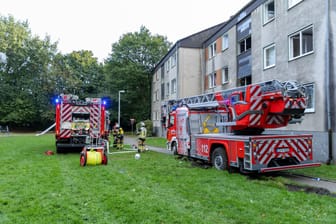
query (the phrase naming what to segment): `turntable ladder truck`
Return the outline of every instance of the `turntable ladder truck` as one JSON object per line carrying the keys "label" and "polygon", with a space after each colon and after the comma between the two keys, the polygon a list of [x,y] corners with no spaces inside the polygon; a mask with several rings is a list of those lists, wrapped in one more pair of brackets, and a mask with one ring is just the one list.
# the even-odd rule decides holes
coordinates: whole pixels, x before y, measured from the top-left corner
{"label": "turntable ladder truck", "polygon": [[320,163],[313,162],[313,151],[312,144],[313,136],[309,134],[262,134],[265,129],[271,129],[285,127],[290,123],[297,123],[302,121],[306,104],[305,88],[296,81],[281,82],[277,80],[263,82],[212,93],[175,100],[168,101],[165,106],[167,119],[167,147],[176,155],[184,156],[210,163],[216,168],[222,170],[237,168],[242,172],[257,172],[261,173],[310,167],[320,166]]}

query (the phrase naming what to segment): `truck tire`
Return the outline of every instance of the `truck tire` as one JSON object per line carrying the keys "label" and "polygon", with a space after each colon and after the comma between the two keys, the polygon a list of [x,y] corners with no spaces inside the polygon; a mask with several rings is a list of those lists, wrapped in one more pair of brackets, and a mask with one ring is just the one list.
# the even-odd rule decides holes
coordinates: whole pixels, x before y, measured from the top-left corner
{"label": "truck tire", "polygon": [[222,147],[218,147],[213,151],[212,156],[212,164],[216,169],[221,170],[227,170],[228,168],[228,159],[225,151]]}
{"label": "truck tire", "polygon": [[103,154],[102,164],[105,165],[109,164],[108,163],[108,157],[106,151],[104,151]]}
{"label": "truck tire", "polygon": [[86,152],[87,151],[82,151],[80,154],[80,166],[86,166],[87,159]]}
{"label": "truck tire", "polygon": [[173,153],[173,155],[178,155],[176,142],[173,142],[171,146],[171,150]]}

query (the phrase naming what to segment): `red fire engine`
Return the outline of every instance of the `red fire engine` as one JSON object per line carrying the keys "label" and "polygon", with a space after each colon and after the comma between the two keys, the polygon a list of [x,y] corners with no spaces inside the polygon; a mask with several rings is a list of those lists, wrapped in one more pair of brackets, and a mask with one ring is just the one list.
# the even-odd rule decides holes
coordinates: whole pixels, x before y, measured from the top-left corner
{"label": "red fire engine", "polygon": [[56,125],[55,129],[56,147],[56,151],[59,153],[71,148],[88,149],[86,150],[94,149],[102,152],[103,163],[107,161],[106,151],[108,146],[109,129],[109,117],[108,112],[106,109],[106,102],[100,98],[87,98],[84,100],[79,100],[78,96],[72,95],[62,95],[56,99]]}
{"label": "red fire engine", "polygon": [[293,135],[275,135],[261,134],[265,129],[277,128],[286,126],[290,123],[296,123],[301,121],[306,107],[305,87],[294,81],[282,83],[276,80],[265,82],[207,94],[170,101],[166,107],[168,111],[167,128],[167,147],[177,155],[181,155],[211,163],[215,167],[221,170],[237,168],[242,172],[267,172],[285,170],[309,167],[320,166],[320,163],[313,163],[312,135],[307,134]]}

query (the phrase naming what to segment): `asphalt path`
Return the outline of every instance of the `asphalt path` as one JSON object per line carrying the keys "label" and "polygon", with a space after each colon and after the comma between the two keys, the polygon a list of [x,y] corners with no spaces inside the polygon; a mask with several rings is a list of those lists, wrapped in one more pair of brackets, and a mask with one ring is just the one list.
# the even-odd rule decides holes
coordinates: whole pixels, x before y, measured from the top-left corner
{"label": "asphalt path", "polygon": [[[137,137],[129,136],[124,136],[124,144],[130,145],[131,147],[135,148],[137,145]],[[174,154],[170,151],[164,148],[155,147],[151,146],[147,146],[147,145],[145,146],[149,149],[147,150],[158,152],[168,154],[172,154],[170,155]]]}

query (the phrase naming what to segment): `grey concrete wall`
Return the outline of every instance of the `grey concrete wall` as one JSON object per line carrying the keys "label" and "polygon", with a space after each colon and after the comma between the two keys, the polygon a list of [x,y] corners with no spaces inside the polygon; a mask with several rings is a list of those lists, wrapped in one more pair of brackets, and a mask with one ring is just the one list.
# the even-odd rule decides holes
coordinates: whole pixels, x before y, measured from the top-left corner
{"label": "grey concrete wall", "polygon": [[178,61],[179,65],[178,78],[178,98],[196,95],[200,95],[202,90],[201,85],[201,81],[202,77],[201,72],[201,54],[203,53],[201,49],[191,48],[179,48],[179,54]]}

